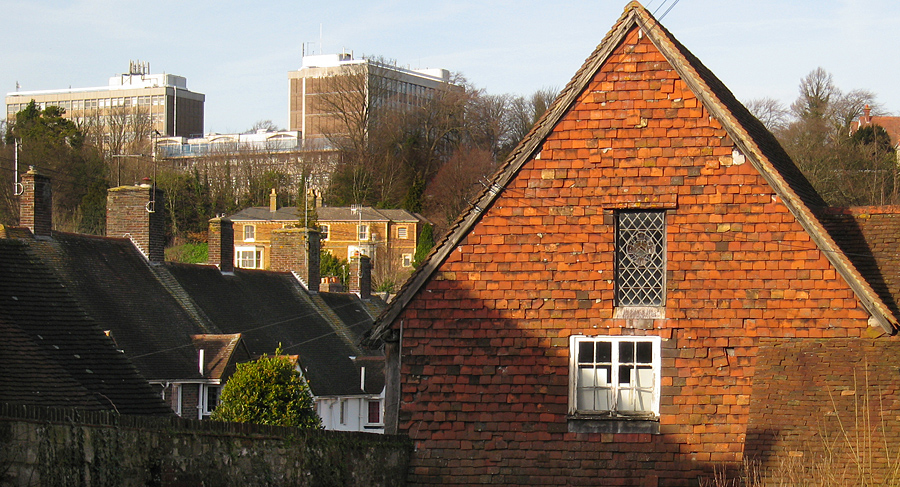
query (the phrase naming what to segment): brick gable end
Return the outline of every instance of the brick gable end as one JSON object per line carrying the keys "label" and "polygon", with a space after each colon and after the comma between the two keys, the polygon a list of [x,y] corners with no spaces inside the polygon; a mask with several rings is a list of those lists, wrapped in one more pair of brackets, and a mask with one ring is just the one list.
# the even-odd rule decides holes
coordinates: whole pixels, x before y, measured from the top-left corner
{"label": "brick gable end", "polygon": [[[568,475],[632,485],[638,477],[665,484],[693,477],[709,462],[741,461],[751,394],[758,337],[860,337],[866,332],[868,316],[851,290],[758,171],[736,151],[725,128],[710,115],[657,48],[634,27],[544,141],[536,157],[527,162],[399,317],[403,330],[399,426],[429,453],[415,458],[410,483],[438,481],[445,485],[469,485],[489,482],[510,485],[555,485]],[[599,335],[646,334],[664,337],[659,434],[579,434],[567,432],[568,338],[572,334]],[[657,209],[666,211],[667,231],[666,320],[615,320],[615,211],[623,209]]]}

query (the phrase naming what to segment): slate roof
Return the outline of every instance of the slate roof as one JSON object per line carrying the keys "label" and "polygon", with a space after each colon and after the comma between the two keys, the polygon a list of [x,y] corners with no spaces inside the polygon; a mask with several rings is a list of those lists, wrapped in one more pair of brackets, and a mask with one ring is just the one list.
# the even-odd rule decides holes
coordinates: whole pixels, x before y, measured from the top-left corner
{"label": "slate roof", "polygon": [[827,205],[822,199],[773,136],[734,96],[727,87],[645,9],[637,1],[631,1],[621,17],[544,114],[494,175],[492,181],[454,223],[426,261],[406,282],[390,305],[378,319],[370,337],[373,341],[384,338],[396,317],[431,278],[443,262],[478,222],[481,216],[516,176],[521,168],[540,153],[543,142],[574,103],[628,32],[638,27],[664,56],[711,115],[718,119],[735,145],[782,199],[800,224],[852,288],[863,305],[887,333],[891,333],[900,326],[900,322],[842,252],[814,213]]}
{"label": "slate roof", "polygon": [[192,335],[219,332],[208,323],[198,322],[168,291],[140,253],[128,239],[91,236],[54,232],[52,240],[33,241],[29,244],[55,272],[86,311],[109,331],[118,348],[124,350],[148,380],[201,379],[197,362],[197,352],[190,345]]}
{"label": "slate roof", "polygon": [[70,290],[38,256],[25,241],[0,238],[0,333],[3,337],[0,354],[4,377],[0,382],[0,401],[11,403],[112,410],[124,414],[142,414],[163,415],[171,413],[158,394],[140,374],[133,364],[120,352],[94,319],[88,315]]}
{"label": "slate roof", "polygon": [[274,212],[270,211],[269,207],[248,207],[228,217],[231,221],[299,221],[298,207],[283,207],[279,208]]}
{"label": "slate roof", "polygon": [[[318,221],[380,221],[413,222],[419,221],[420,218],[406,210],[400,209],[377,209],[370,207],[361,207],[361,214],[348,207],[320,207],[316,209]],[[303,210],[297,207],[282,207],[273,212],[267,207],[248,207],[228,217],[230,220],[238,222],[245,221],[298,221],[298,215],[302,214]]]}
{"label": "slate roof", "polygon": [[[353,335],[346,338],[325,315],[326,310],[319,309],[297,280],[290,273],[254,270],[236,269],[233,274],[223,275],[216,267],[168,263],[165,267],[188,296],[222,333],[241,334],[243,344],[253,356],[265,354],[272,355],[280,345],[285,354],[297,354],[313,393],[318,396],[362,394],[358,370],[349,358],[363,353],[355,344],[364,328],[371,325],[371,316],[351,328]],[[333,298],[336,304],[334,312],[346,315],[363,306],[355,295],[344,294],[342,298]]]}
{"label": "slate roof", "polygon": [[[28,291],[28,284],[36,279],[42,288],[32,292],[37,302],[23,309],[20,301],[15,309],[0,305],[0,322],[28,332],[25,336],[48,335],[43,330],[48,309],[83,321],[116,359],[123,375],[133,374],[159,400],[145,380],[164,382],[198,380],[228,376],[236,361],[244,361],[263,354],[273,354],[280,344],[286,353],[298,355],[315,396],[379,393],[383,387],[383,380],[370,391],[361,390],[359,371],[349,357],[370,354],[356,345],[373,320],[365,304],[355,294],[333,293],[310,295],[290,273],[238,269],[224,276],[215,266],[170,263],[150,264],[128,239],[54,232],[52,239],[35,240],[27,231],[12,234],[28,238],[0,239],[7,256],[0,268],[0,299]],[[40,377],[48,389],[73,392],[67,403],[103,409],[109,403],[98,404],[90,387],[79,393],[82,378],[50,373],[47,366],[25,368],[23,377],[8,377],[2,385],[20,397],[36,396],[35,392],[18,387]],[[39,346],[34,353],[4,357],[10,364],[41,360],[37,352],[48,353]],[[5,329],[0,332],[10,336],[9,343],[20,343],[24,338],[15,335],[16,329]],[[204,348],[205,374],[200,373],[198,350]],[[77,354],[88,358],[93,342]],[[23,318],[34,327],[25,329],[19,321]],[[128,389],[118,388],[116,392],[127,396]],[[50,287],[55,292],[43,292],[43,287]],[[9,314],[19,309],[22,316]]]}

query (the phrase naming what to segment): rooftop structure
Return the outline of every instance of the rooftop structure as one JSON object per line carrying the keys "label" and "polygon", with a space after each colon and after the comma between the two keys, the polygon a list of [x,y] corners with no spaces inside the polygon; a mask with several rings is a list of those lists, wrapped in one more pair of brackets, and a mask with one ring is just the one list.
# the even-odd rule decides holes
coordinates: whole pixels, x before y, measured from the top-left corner
{"label": "rooftop structure", "polygon": [[164,136],[187,136],[203,133],[205,95],[188,90],[186,77],[170,74],[151,74],[149,63],[130,62],[128,72],[109,78],[108,86],[13,92],[6,94],[6,114],[8,120],[14,121],[16,113],[24,109],[32,99],[42,109],[48,106],[58,106],[65,110],[65,117],[74,121],[84,128],[97,128],[105,146],[109,148],[117,143],[117,132],[134,134],[147,138],[155,131]]}
{"label": "rooftop structure", "polygon": [[[289,129],[301,131],[305,140],[313,139],[327,148],[329,139],[364,127],[369,108],[384,106],[420,106],[433,96],[434,91],[450,85],[450,72],[445,69],[409,69],[371,59],[355,59],[352,53],[304,56],[299,70],[289,72]],[[364,125],[360,127],[349,126],[355,124]],[[342,115],[338,111],[347,112]]]}

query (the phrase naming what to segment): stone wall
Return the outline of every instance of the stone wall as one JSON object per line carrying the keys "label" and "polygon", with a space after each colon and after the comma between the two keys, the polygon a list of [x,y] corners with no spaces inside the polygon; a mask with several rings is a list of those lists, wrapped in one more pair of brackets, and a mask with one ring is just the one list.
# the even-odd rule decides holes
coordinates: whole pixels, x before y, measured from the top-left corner
{"label": "stone wall", "polygon": [[393,486],[404,485],[411,444],[407,439],[397,436],[289,428],[150,417],[123,416],[107,413],[15,407],[0,404],[0,485],[19,486],[45,485],[92,486],[207,486]]}

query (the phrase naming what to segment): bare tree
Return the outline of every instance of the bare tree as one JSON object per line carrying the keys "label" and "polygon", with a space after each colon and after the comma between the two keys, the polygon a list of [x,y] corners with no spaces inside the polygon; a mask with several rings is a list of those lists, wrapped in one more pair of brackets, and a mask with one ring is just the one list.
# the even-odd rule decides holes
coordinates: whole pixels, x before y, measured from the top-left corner
{"label": "bare tree", "polygon": [[892,162],[885,166],[884,160],[893,161],[893,156],[882,150],[880,156],[869,144],[853,140],[850,136],[851,123],[861,115],[866,105],[878,110],[874,93],[866,90],[853,90],[844,94],[834,83],[831,74],[819,67],[801,80],[798,99],[791,105],[791,116],[784,126],[776,128],[775,132],[787,152],[826,202],[835,206],[881,204],[890,201],[889,194],[893,194],[893,183],[897,166]]}
{"label": "bare tree", "polygon": [[764,124],[769,131],[776,132],[785,128],[789,122],[789,118],[791,113],[785,105],[776,99],[768,97],[752,99],[747,102],[745,106],[752,114]]}
{"label": "bare tree", "polygon": [[253,133],[257,132],[261,130],[268,132],[275,132],[283,130],[276,125],[273,121],[269,119],[260,120],[253,124],[247,132],[248,133]]}

